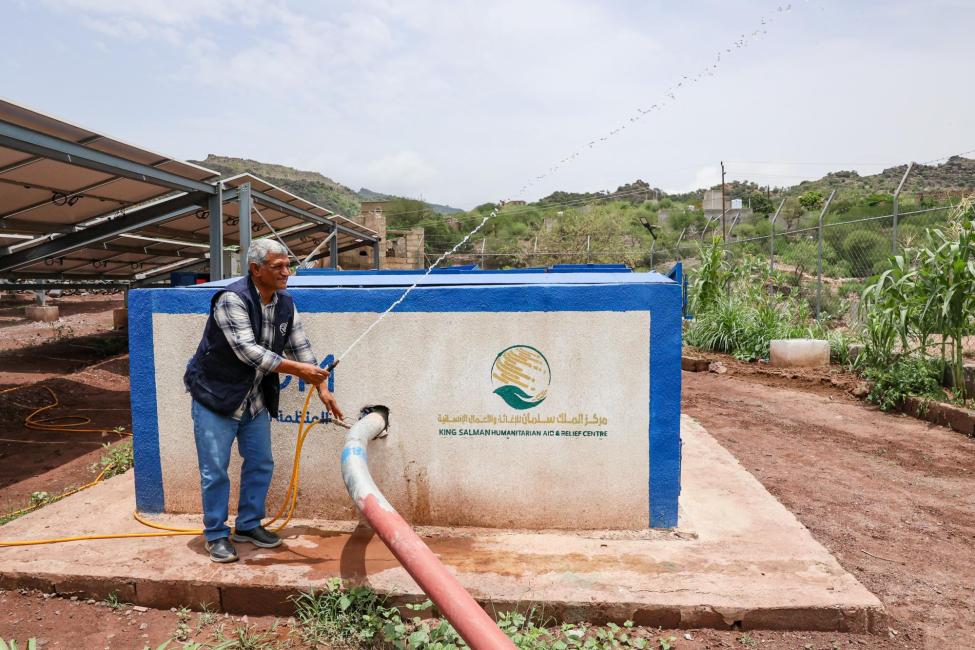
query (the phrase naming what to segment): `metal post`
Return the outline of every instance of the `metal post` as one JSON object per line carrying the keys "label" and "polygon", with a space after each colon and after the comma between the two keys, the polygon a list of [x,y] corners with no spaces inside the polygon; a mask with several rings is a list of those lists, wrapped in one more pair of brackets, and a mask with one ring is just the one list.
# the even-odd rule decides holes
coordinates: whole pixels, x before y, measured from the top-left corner
{"label": "metal post", "polygon": [[817,322],[820,318],[821,310],[822,276],[822,257],[823,235],[823,218],[835,194],[835,188],[831,192],[820,213],[818,223],[818,262],[816,310],[816,315]]}
{"label": "metal post", "polygon": [[591,263],[591,254],[590,250],[591,242],[591,236],[587,236],[587,264]]}
{"label": "metal post", "polygon": [[770,291],[774,291],[774,282],[771,282],[771,279],[774,274],[774,229],[775,223],[785,203],[785,199],[783,199],[775,212],[770,222]]}
{"label": "metal post", "polygon": [[338,231],[335,230],[329,244],[330,246],[330,268],[334,270],[338,268]]}
{"label": "metal post", "polygon": [[725,209],[725,169],[723,161],[721,161],[721,213],[722,235],[722,240],[725,241],[727,236],[726,230]]}
{"label": "metal post", "polygon": [[655,238],[652,242],[651,246],[650,255],[650,269],[653,270],[654,266],[654,256],[656,240]]}
{"label": "metal post", "polygon": [[223,255],[223,199],[222,195],[223,183],[216,183],[216,193],[209,198],[209,242],[210,264],[210,281],[224,280]]}
{"label": "metal post", "polygon": [[373,255],[373,265],[374,269],[379,270],[381,267],[380,244],[379,240],[372,243]]}
{"label": "metal post", "polygon": [[680,235],[675,246],[676,250],[676,255],[678,260],[681,260],[682,258],[680,251],[680,245],[683,238],[688,228],[685,226]]}
{"label": "metal post", "polygon": [[305,258],[298,266],[298,268],[310,268],[316,256],[337,234],[333,231],[332,233],[327,235]]}
{"label": "metal post", "polygon": [[740,215],[741,210],[738,210],[728,230],[727,236],[729,237],[733,234],[733,230],[739,221]]}
{"label": "metal post", "polygon": [[893,210],[892,233],[892,254],[897,255],[897,233],[898,223],[899,201],[899,195],[912,169],[914,163],[910,162],[893,196]]}
{"label": "metal post", "polygon": [[239,217],[238,225],[239,231],[239,256],[242,275],[249,275],[249,266],[247,262],[247,252],[250,245],[251,237],[251,214],[252,204],[251,187],[250,183],[245,183],[238,187]]}

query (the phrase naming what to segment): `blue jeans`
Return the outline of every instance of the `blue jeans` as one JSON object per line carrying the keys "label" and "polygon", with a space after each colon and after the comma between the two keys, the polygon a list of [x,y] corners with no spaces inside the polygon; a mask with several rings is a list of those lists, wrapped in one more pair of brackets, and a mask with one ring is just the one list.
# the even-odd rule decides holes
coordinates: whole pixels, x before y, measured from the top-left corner
{"label": "blue jeans", "polygon": [[228,470],[233,440],[238,440],[238,450],[244,461],[241,471],[238,510],[235,525],[236,530],[249,530],[259,526],[265,515],[265,503],[274,468],[270,440],[270,418],[266,408],[253,417],[247,411],[239,421],[214,412],[193,400],[192,413],[198,457],[204,518],[204,536],[208,542],[230,535],[230,529],[226,524],[230,491]]}

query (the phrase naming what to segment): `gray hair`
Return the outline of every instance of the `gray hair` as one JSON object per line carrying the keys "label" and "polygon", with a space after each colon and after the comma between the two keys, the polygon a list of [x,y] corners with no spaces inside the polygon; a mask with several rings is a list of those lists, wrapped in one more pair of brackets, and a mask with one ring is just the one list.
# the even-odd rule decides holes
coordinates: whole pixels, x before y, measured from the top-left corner
{"label": "gray hair", "polygon": [[287,255],[287,249],[280,243],[269,238],[253,239],[247,251],[246,257],[248,265],[252,263],[261,266],[265,264],[269,255]]}

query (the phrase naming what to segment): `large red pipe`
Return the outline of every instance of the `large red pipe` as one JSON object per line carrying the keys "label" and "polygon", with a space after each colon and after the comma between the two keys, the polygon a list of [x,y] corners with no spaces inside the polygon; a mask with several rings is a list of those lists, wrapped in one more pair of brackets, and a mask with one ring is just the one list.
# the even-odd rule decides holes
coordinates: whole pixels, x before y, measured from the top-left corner
{"label": "large red pipe", "polygon": [[494,621],[462,586],[383,496],[369,474],[366,449],[369,441],[382,434],[386,427],[388,410],[377,406],[356,423],[348,432],[342,455],[342,473],[348,490],[358,509],[394,555],[470,647],[474,650],[514,649],[515,645],[498,627]]}

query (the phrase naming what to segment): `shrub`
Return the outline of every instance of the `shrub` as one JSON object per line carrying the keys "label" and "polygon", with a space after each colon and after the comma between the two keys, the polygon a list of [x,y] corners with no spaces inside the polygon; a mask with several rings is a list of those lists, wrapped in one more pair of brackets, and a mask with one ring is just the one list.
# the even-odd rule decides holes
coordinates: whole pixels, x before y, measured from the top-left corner
{"label": "shrub", "polygon": [[874,366],[864,369],[864,377],[875,383],[866,399],[878,405],[881,410],[887,411],[899,405],[907,396],[915,396],[927,398],[935,398],[944,396],[940,387],[941,367],[937,361],[920,357],[900,357],[890,366]]}

